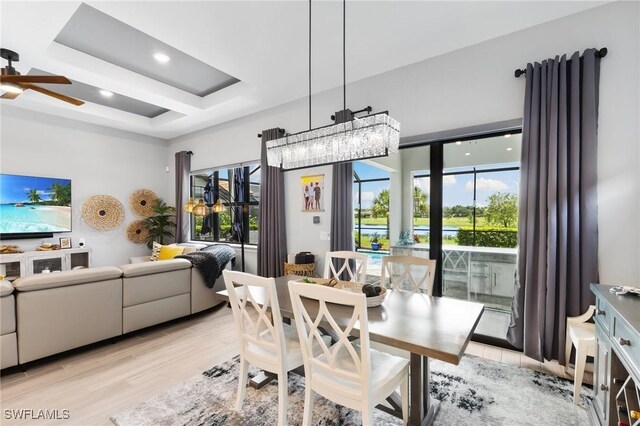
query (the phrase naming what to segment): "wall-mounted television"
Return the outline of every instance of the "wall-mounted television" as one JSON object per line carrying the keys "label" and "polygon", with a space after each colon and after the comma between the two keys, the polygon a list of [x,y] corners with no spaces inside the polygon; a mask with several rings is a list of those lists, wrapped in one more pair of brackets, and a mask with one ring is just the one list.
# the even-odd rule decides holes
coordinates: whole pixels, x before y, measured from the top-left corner
{"label": "wall-mounted television", "polygon": [[70,232],[72,228],[72,212],[71,179],[0,174],[0,238],[4,239],[25,238],[37,238],[50,236],[54,233],[63,232]]}

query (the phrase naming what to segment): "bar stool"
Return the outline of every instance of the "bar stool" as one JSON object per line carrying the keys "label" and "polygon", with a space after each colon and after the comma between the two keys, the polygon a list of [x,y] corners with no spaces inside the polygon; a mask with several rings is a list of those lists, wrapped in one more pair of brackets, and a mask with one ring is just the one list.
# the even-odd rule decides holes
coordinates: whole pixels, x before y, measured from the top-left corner
{"label": "bar stool", "polygon": [[587,356],[595,357],[596,352],[595,329],[595,324],[587,322],[593,315],[595,311],[595,306],[591,305],[585,313],[579,316],[567,318],[566,335],[565,364],[565,371],[568,369],[572,346],[576,346],[576,351],[574,377],[574,396],[573,400],[574,404],[580,404],[580,393]]}

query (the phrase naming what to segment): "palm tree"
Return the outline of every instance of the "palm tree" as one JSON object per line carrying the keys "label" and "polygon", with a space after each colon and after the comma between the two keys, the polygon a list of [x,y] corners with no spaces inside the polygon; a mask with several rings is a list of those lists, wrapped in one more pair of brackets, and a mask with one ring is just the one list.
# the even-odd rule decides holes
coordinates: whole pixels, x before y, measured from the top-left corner
{"label": "palm tree", "polygon": [[64,185],[58,182],[51,184],[50,190],[54,193],[52,199],[56,201],[60,205],[70,205],[71,201],[71,184]]}
{"label": "palm tree", "polygon": [[165,243],[165,238],[170,238],[174,236],[175,222],[175,208],[166,204],[160,197],[156,202],[153,209],[154,215],[144,220],[143,223],[149,232],[146,243],[149,248],[153,248],[153,241],[163,244]]}
{"label": "palm tree", "polygon": [[38,203],[42,200],[41,199],[36,189],[32,189],[27,192],[27,194],[28,198],[31,203]]}
{"label": "palm tree", "polygon": [[387,237],[389,234],[389,189],[383,189],[375,198],[372,203],[372,209],[371,207],[373,217],[386,217]]}
{"label": "palm tree", "polygon": [[414,217],[427,217],[428,213],[428,196],[422,189],[417,186],[414,186]]}
{"label": "palm tree", "polygon": [[61,202],[61,198],[63,198],[63,195],[64,187],[61,183],[57,182],[52,184],[51,183],[50,190],[51,190],[53,194],[52,199],[58,202]]}

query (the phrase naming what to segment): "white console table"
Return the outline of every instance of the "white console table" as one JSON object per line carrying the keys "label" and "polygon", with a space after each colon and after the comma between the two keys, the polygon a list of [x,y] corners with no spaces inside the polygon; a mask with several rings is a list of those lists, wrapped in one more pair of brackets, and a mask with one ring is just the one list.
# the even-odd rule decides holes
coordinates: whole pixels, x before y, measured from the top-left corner
{"label": "white console table", "polygon": [[42,273],[43,270],[56,271],[67,271],[77,267],[82,267],[87,268],[91,267],[91,248],[72,248],[70,249],[65,249],[46,251],[30,251],[22,253],[0,255],[0,275],[4,275],[7,280],[12,281],[20,277]]}

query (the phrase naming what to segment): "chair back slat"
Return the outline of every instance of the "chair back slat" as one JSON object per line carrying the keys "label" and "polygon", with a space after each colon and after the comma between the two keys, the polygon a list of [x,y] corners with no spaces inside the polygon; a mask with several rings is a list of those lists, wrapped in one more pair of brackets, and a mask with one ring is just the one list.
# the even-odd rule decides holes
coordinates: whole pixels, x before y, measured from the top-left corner
{"label": "chair back slat", "polygon": [[[241,348],[243,352],[249,350],[249,343],[274,354],[274,359],[284,359],[285,350],[284,333],[274,279],[259,277],[251,274],[234,271],[223,270],[225,285],[228,292],[234,318],[240,333],[241,341]],[[273,318],[268,317],[269,311]]]}
{"label": "chair back slat", "polygon": [[[362,386],[366,385],[370,376],[370,363],[369,336],[367,322],[366,298],[364,294],[317,285],[313,285],[290,281],[289,288],[297,330],[300,338],[305,366],[305,371],[323,371],[335,376]],[[341,311],[351,307],[351,315],[346,324],[340,325],[333,316],[327,304],[342,305]],[[321,323],[323,327],[337,336],[337,342],[329,347],[324,343],[318,330]],[[358,323],[360,330],[360,343],[357,347],[349,338],[354,328]],[[312,306],[317,307],[317,313],[315,317],[310,314],[308,308]],[[313,352],[314,342],[320,346],[321,351]],[[312,299],[318,304],[311,304]]]}
{"label": "chair back slat", "polygon": [[382,258],[381,277],[381,284],[392,289],[406,289],[415,292],[420,292],[432,295],[434,282],[435,278],[436,260],[423,258],[414,256],[385,256]]}
{"label": "chair back slat", "polygon": [[[341,279],[342,274],[346,272],[349,281],[360,282],[366,282],[366,272],[368,260],[368,255],[361,253],[349,251],[335,251],[333,252],[327,252],[325,258],[325,267],[324,278],[330,279],[332,278]],[[351,268],[353,264],[355,268]]]}

